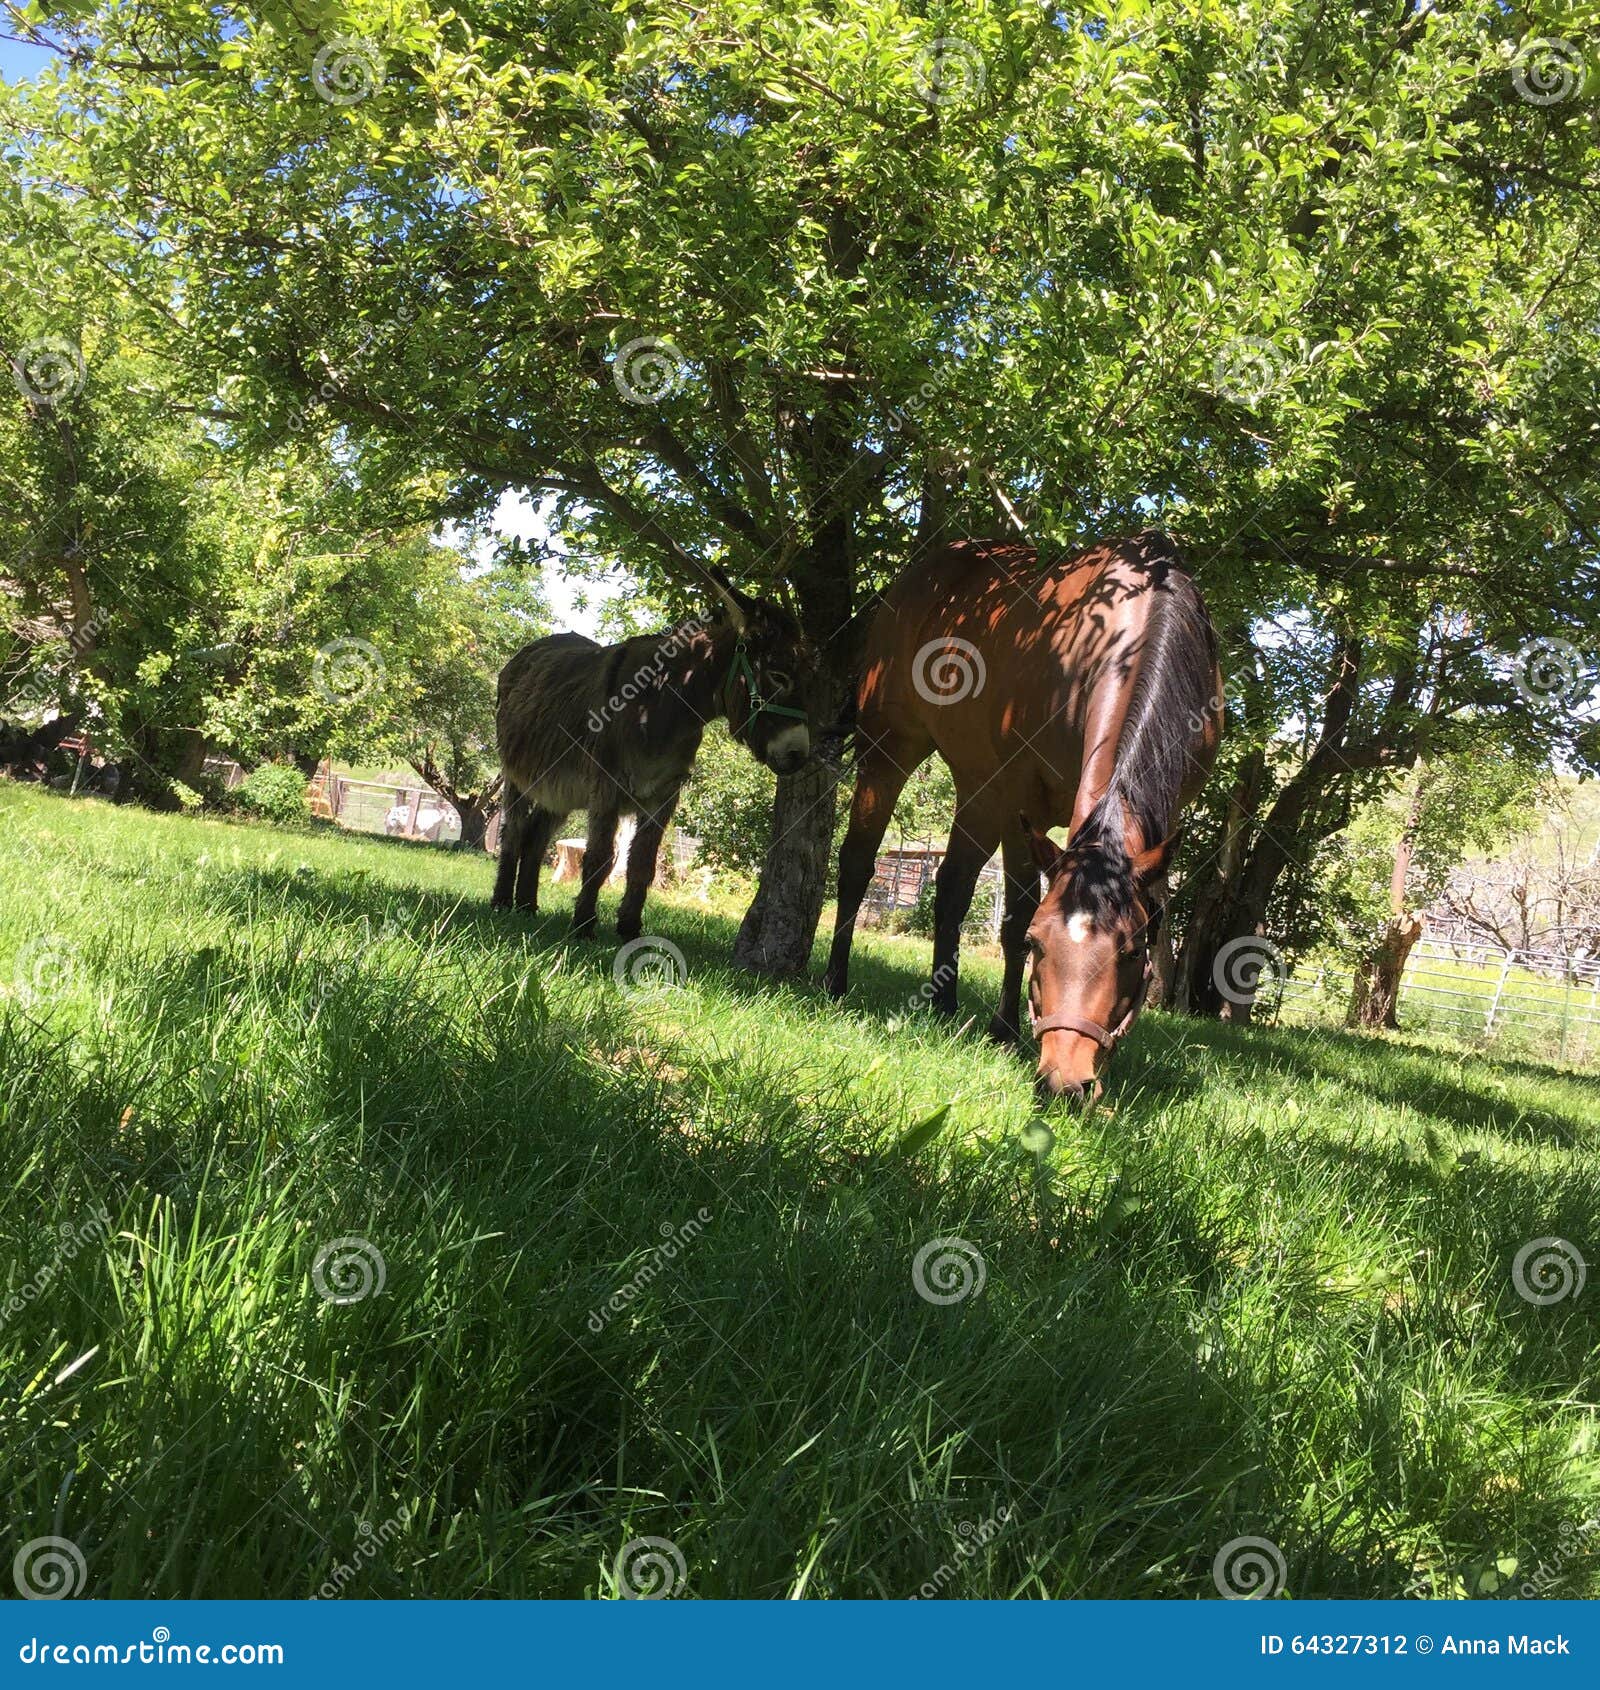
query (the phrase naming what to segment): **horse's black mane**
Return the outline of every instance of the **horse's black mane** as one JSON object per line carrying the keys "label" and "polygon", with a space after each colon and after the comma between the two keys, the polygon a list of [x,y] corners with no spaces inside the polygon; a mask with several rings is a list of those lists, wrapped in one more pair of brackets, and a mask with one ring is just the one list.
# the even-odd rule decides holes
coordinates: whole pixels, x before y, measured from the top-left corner
{"label": "horse's black mane", "polygon": [[1157,593],[1145,628],[1110,787],[1071,839],[1062,866],[1062,893],[1067,907],[1086,910],[1098,922],[1116,922],[1132,914],[1136,893],[1132,865],[1125,842],[1130,821],[1148,849],[1166,842],[1172,829],[1177,799],[1185,779],[1194,735],[1214,708],[1216,647],[1214,633],[1198,592],[1173,541],[1152,531],[1137,540]]}

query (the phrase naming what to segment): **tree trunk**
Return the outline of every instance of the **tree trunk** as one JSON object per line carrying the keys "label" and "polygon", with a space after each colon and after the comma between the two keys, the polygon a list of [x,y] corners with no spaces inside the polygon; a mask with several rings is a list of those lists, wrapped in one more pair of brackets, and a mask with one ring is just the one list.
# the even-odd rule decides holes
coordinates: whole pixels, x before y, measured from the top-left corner
{"label": "tree trunk", "polygon": [[1391,917],[1378,941],[1358,966],[1348,1022],[1351,1026],[1397,1029],[1397,1002],[1404,968],[1412,950],[1422,935],[1424,926],[1420,912],[1408,912]]}
{"label": "tree trunk", "polygon": [[817,655],[818,671],[806,698],[814,755],[796,774],[778,779],[769,844],[754,899],[741,924],[734,950],[734,964],[766,975],[797,976],[806,972],[827,891],[847,707],[853,701],[857,636],[850,619],[854,565],[848,517],[839,516],[825,527],[816,543],[790,569],[804,625]]}
{"label": "tree trunk", "polygon": [[774,807],[772,834],[755,897],[742,921],[734,951],[735,965],[768,975],[801,975],[807,970],[826,894],[831,858],[839,772],[831,760],[817,755],[795,774],[779,779]]}
{"label": "tree trunk", "polygon": [[465,800],[459,799],[453,802],[460,820],[461,832],[459,844],[461,849],[484,850],[492,805],[473,797]]}

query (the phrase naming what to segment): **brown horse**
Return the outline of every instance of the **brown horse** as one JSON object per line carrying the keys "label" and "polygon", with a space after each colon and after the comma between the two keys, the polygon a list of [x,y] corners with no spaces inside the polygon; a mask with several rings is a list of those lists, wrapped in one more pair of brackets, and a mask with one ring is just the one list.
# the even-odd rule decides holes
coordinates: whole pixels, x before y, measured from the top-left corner
{"label": "brown horse", "polygon": [[[957,802],[949,846],[937,876],[932,1001],[936,1010],[955,1013],[959,933],[983,865],[999,846],[1005,871],[1004,982],[991,1036],[1018,1041],[1023,965],[1033,957],[1030,1005],[1040,1045],[1039,1085],[1053,1095],[1099,1096],[1100,1069],[1141,1009],[1151,973],[1178,816],[1200,788],[1216,756],[1223,715],[1215,636],[1198,591],[1166,535],[1150,532],[1102,542],[1045,567],[1032,547],[1002,542],[959,542],[913,565],[893,583],[869,628],[857,701],[858,781],[839,866],[837,920],[826,984],[835,997],[845,992],[854,922],[897,798],[910,774],[936,749],[954,774]],[[1042,830],[1067,825],[1070,844],[1059,848]]]}

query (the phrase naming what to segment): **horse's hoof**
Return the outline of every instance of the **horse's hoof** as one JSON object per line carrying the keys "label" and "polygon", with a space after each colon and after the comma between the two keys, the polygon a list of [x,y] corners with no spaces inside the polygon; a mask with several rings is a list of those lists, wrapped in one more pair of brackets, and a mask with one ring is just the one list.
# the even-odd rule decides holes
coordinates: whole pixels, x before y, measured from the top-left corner
{"label": "horse's hoof", "polygon": [[636,919],[631,921],[619,919],[616,929],[617,936],[620,941],[629,942],[640,937],[642,933],[642,922]]}
{"label": "horse's hoof", "polygon": [[1017,1027],[1003,1017],[997,1014],[992,1018],[987,1030],[987,1037],[992,1041],[1003,1046],[1013,1046],[1021,1043],[1021,1037]]}
{"label": "horse's hoof", "polygon": [[586,920],[574,920],[570,934],[574,940],[585,941],[593,940],[597,935],[597,921],[594,917]]}
{"label": "horse's hoof", "polygon": [[822,986],[825,994],[835,1001],[842,999],[847,990],[847,982],[845,978],[836,976],[830,971],[823,975]]}

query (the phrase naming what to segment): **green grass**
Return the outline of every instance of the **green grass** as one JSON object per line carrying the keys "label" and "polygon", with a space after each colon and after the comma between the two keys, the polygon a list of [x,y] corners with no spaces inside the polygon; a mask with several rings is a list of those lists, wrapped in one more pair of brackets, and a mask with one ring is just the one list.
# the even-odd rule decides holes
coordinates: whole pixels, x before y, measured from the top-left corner
{"label": "green grass", "polygon": [[[1146,1015],[1096,1114],[1034,1116],[1029,1066],[923,1014],[924,943],[868,937],[848,1004],[731,972],[727,915],[658,897],[650,923],[687,957],[687,984],[651,998],[617,988],[611,944],[569,945],[560,889],[542,923],[490,914],[485,860],[376,841],[165,817],[0,788],[0,1124],[13,1172],[0,1203],[6,1550],[50,1534],[79,1546],[91,1596],[609,1596],[622,1546],[647,1535],[676,1545],[688,1596],[1214,1596],[1213,1559],[1236,1536],[1270,1538],[1295,1596],[1475,1593],[1544,1564],[1565,1596],[1600,1587],[1584,1524],[1600,1512],[1594,1419],[1598,1289],[1540,1307],[1517,1295],[1510,1264],[1525,1242],[1556,1235],[1600,1262],[1599,1084],[1549,1069],[1322,1031],[1233,1029]],[[917,1295],[912,1260],[934,1238],[967,1239],[983,1256],[983,1290],[943,1306]],[[383,1257],[383,1291],[343,1304],[315,1289],[318,1250],[361,1238]],[[964,1008],[986,1020],[994,966],[979,958],[964,979]],[[903,1137],[946,1108],[941,1129],[918,1148]]]}

